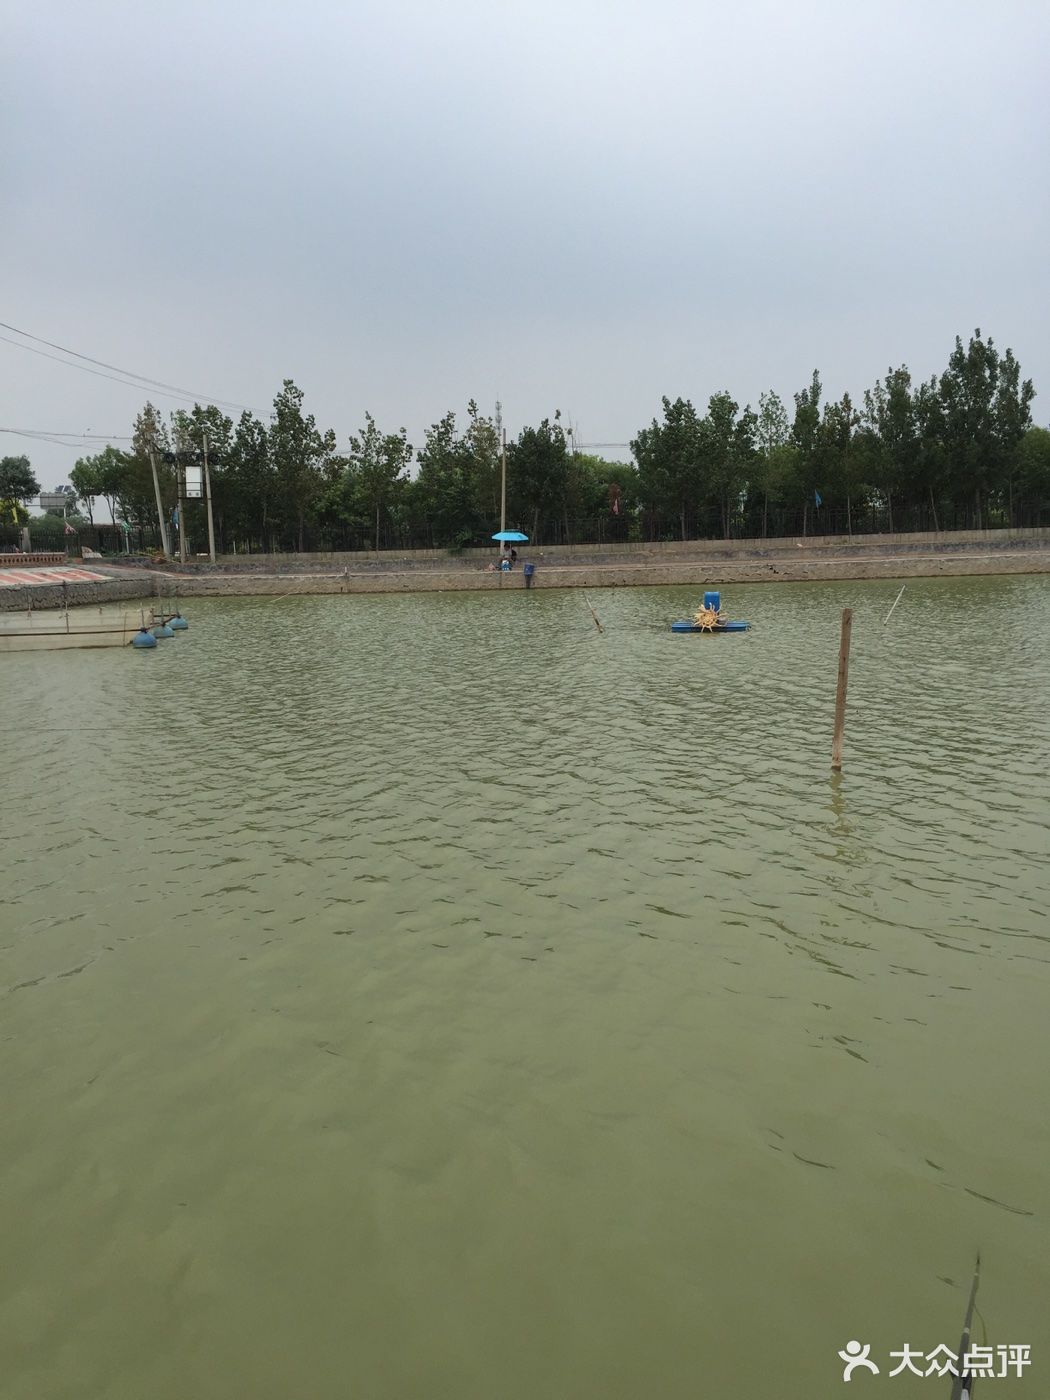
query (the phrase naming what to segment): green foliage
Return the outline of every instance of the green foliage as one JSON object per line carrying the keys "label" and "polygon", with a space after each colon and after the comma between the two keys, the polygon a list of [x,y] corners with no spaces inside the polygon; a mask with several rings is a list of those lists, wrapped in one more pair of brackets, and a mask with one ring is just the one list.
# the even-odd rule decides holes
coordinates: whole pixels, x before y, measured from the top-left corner
{"label": "green foliage", "polygon": [[304,394],[292,381],[286,379],[274,402],[268,441],[270,460],[274,471],[276,500],[286,522],[294,521],[296,529],[296,547],[301,551],[304,547],[304,535],[307,518],[314,513],[335,475],[335,434],[330,430],[323,433],[317,429],[313,416],[302,413]]}
{"label": "green foliage", "polygon": [[633,464],[613,461],[589,454],[577,453],[572,457],[569,470],[571,506],[570,511],[574,518],[583,520],[601,516],[615,515],[625,521],[637,511],[640,503],[637,467]]}
{"label": "green foliage", "polygon": [[393,434],[382,434],[370,413],[366,413],[365,427],[360,433],[352,437],[343,480],[343,494],[349,518],[362,514],[374,525],[373,547],[377,552],[381,546],[381,527],[384,514],[394,514],[404,503],[408,483],[407,470],[413,451],[404,428]]}
{"label": "green foliage", "polygon": [[755,435],[756,451],[764,460],[790,441],[790,424],[786,410],[779,396],[773,390],[760,393]]}
{"label": "green foliage", "polygon": [[74,530],[79,526],[90,524],[89,520],[84,516],[74,513],[67,516],[46,512],[41,515],[29,517],[28,522],[32,539],[39,535],[51,539],[57,536],[65,536],[67,524]]}
{"label": "green foliage", "polygon": [[723,534],[727,539],[748,495],[749,482],[758,472],[755,447],[760,421],[748,405],[743,411],[726,391],[711,395],[706,414],[701,420],[690,400],[663,398],[664,421],[653,420],[631,443],[638,469],[638,492],[651,518],[676,518],[681,539],[689,538],[690,518],[718,519]]}
{"label": "green foliage", "polygon": [[461,550],[484,531],[484,520],[481,507],[486,494],[471,441],[457,434],[455,414],[451,411],[426,431],[424,447],[418,453],[419,473],[414,485],[415,505],[428,525],[435,545]]}
{"label": "green foliage", "polygon": [[700,495],[700,421],[692,402],[679,397],[673,403],[666,396],[662,399],[663,421],[652,420],[650,426],[641,430],[631,445],[638,471],[639,490],[643,503],[653,516],[678,516],[682,540],[687,539],[687,517],[691,505],[695,505]]}
{"label": "green foliage", "polygon": [[[916,528],[1042,520],[1050,503],[1050,431],[1031,426],[1032,388],[1010,350],[1001,352],[977,330],[966,346],[957,339],[945,372],[916,385],[906,365],[891,369],[855,402],[848,393],[824,403],[820,372],[794,397],[793,416],[772,390],[760,395],[756,413],[723,390],[710,395],[702,417],[689,398],[662,398],[662,413],[632,439],[633,462],[614,462],[573,450],[557,414],[523,430],[507,448],[508,526],[522,528],[535,544],[607,539],[654,538],[806,532],[817,508],[817,528],[852,528],[859,515]],[[406,432],[383,433],[369,414],[344,455],[337,454],[335,434],[318,428],[293,380],[284,380],[267,425],[246,411],[235,425],[213,405],[173,413],[169,423],[148,403],[135,421],[130,452],[108,447],[77,462],[69,477],[90,514],[97,498],[107,499],[114,519],[148,527],[157,521],[150,458],[156,459],[165,513],[175,504],[175,478],[165,451],[199,451],[207,439],[219,548],[278,549],[317,547],[437,546],[456,552],[490,538],[500,520],[501,446],[498,425],[470,400],[464,419],[451,410],[427,429],[414,480]],[[39,488],[25,458],[6,458],[0,468],[0,514],[10,524]]]}
{"label": "green foliage", "polygon": [[29,517],[24,508],[26,502],[39,494],[39,484],[32,471],[29,458],[21,456],[4,456],[0,461],[0,523],[21,524]]}
{"label": "green foliage", "polygon": [[130,474],[130,456],[108,444],[101,452],[96,455],[79,459],[70,473],[70,481],[79,496],[88,506],[89,521],[93,522],[93,507],[95,499],[100,497],[106,500],[113,521],[118,519],[117,499],[128,492],[123,490]]}
{"label": "green foliage", "polygon": [[732,523],[746,495],[748,479],[753,468],[758,419],[748,405],[741,414],[738,405],[726,391],[711,395],[707,413],[701,423],[699,435],[701,476],[706,496],[716,502],[725,539],[730,537]]}
{"label": "green foliage", "polygon": [[822,386],[818,370],[814,370],[809,387],[794,395],[795,413],[791,431],[791,438],[795,451],[796,490],[803,506],[803,532],[805,534],[809,508],[818,490],[822,468],[821,459],[821,418],[820,405]]}
{"label": "green foliage", "polygon": [[1043,502],[1050,501],[1050,431],[1041,427],[1030,427],[1018,444],[1016,456],[1017,481],[1019,490],[1030,499]]}
{"label": "green foliage", "polygon": [[523,429],[516,442],[507,447],[508,487],[508,528],[514,528],[514,522],[521,522],[521,528],[533,538],[537,536],[541,522],[549,523],[564,520],[567,501],[569,458],[565,433],[560,423],[560,412],[556,411],[553,422],[545,418],[538,427]]}
{"label": "green foliage", "polygon": [[784,503],[789,498],[797,467],[797,452],[791,443],[791,430],[787,412],[780,397],[773,391],[765,391],[760,396],[755,431],[755,455],[752,461],[747,494],[749,502],[761,501],[761,534],[765,538],[768,528],[768,515],[770,503],[776,505]]}
{"label": "green foliage", "polygon": [[947,369],[938,382],[943,414],[943,433],[949,471],[954,492],[973,497],[977,526],[982,522],[982,502],[1004,479],[1012,483],[1016,451],[1031,422],[1030,405],[1035,393],[1030,379],[1021,384],[1019,367],[1010,349],[1001,357],[991,338],[984,340],[978,327],[965,350],[958,336]]}
{"label": "green foliage", "polygon": [[213,477],[214,507],[219,522],[226,525],[233,536],[258,546],[265,546],[273,524],[277,489],[277,479],[270,453],[266,427],[248,411],[244,410],[233,433],[220,472]]}

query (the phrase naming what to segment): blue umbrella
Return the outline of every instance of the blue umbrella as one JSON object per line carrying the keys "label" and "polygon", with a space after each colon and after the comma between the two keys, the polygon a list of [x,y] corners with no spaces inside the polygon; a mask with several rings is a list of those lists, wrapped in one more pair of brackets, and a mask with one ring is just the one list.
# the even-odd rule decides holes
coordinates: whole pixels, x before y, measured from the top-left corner
{"label": "blue umbrella", "polygon": [[491,538],[496,541],[507,542],[528,542],[528,536],[519,531],[509,530],[506,530],[495,533]]}

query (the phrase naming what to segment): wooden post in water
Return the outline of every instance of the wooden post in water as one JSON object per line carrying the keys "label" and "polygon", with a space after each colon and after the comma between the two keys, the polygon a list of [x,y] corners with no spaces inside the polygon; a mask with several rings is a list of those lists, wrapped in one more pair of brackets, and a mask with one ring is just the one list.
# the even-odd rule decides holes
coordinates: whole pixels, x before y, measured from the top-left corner
{"label": "wooden post in water", "polygon": [[844,608],[842,613],[834,728],[832,760],[832,771],[840,771],[842,767],[842,750],[844,731],[852,621],[852,608]]}

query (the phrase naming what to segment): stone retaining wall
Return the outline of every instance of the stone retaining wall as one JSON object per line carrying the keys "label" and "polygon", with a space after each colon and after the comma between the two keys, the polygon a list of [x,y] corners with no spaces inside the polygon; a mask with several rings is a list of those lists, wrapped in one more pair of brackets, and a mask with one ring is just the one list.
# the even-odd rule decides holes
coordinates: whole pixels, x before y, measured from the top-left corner
{"label": "stone retaining wall", "polygon": [[113,578],[90,582],[69,583],[65,588],[58,584],[0,588],[0,612],[17,612],[27,610],[31,605],[34,610],[57,609],[69,606],[99,605],[124,600],[143,600],[146,606],[152,605],[158,580],[145,574],[129,578]]}
{"label": "stone retaining wall", "polygon": [[[203,573],[320,573],[348,569],[354,574],[400,572],[411,569],[446,574],[482,567],[494,557],[496,545],[481,549],[470,549],[455,557],[446,550],[221,555],[215,566],[197,561],[184,565],[159,565],[166,571],[196,575]],[[547,546],[518,546],[519,561],[529,559],[539,565],[674,563],[683,560],[721,560],[794,558],[800,547],[795,538],[776,537],[764,539],[683,541]],[[977,547],[986,550],[1050,549],[1050,528],[959,532],[807,537],[801,544],[806,555],[835,556],[847,558],[918,553],[970,551]]]}
{"label": "stone retaining wall", "polygon": [[[679,585],[716,586],[743,583],[1050,573],[1050,548],[979,549],[971,545],[969,549],[904,553],[893,556],[785,553],[773,558],[700,559],[538,566],[533,581],[534,589]],[[350,573],[272,573],[203,571],[182,573],[144,572],[92,583],[0,589],[0,612],[26,609],[30,593],[33,608],[54,608],[128,600],[152,601],[155,597],[250,596],[447,591],[498,591],[524,588],[522,568],[507,574],[486,571],[476,565],[442,570],[414,568]]]}
{"label": "stone retaining wall", "polygon": [[[1050,553],[1026,553],[1015,555],[954,555],[886,559],[755,561],[684,561],[679,563],[536,568],[533,589],[588,587],[691,585],[725,585],[734,583],[838,580],[1037,573],[1050,573]],[[180,597],[376,593],[440,591],[498,591],[524,588],[524,578],[520,569],[508,574],[471,570],[441,572],[416,570],[368,575],[204,575],[176,580]]]}

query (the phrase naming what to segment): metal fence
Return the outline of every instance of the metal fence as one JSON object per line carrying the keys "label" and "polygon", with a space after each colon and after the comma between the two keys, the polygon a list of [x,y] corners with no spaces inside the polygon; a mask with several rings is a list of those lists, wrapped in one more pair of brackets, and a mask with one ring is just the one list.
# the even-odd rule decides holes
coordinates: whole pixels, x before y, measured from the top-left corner
{"label": "metal fence", "polygon": [[[44,528],[35,527],[31,517],[28,527],[32,550],[36,551],[61,552],[77,555],[85,548],[107,555],[137,555],[150,554],[160,549],[158,533],[150,527],[132,527],[127,531],[116,525],[79,525],[70,533],[50,525]],[[0,552],[12,552],[22,548],[22,528],[4,524],[0,529]]]}
{"label": "metal fence", "polygon": [[[892,510],[886,506],[785,508],[775,507],[736,512],[726,523],[718,511],[685,513],[685,519],[644,511],[569,520],[558,518],[508,522],[509,528],[522,528],[534,547],[712,540],[768,539],[926,532],[950,533],[972,529],[1050,528],[1050,503],[1016,503],[1011,511],[991,508],[978,517],[971,507],[949,505]],[[225,528],[221,519],[216,522],[216,547],[221,554],[348,553],[387,550],[449,549],[450,554],[491,545],[491,530],[462,535],[454,547],[428,521],[381,520],[378,542],[373,532],[338,524],[294,526],[258,534]],[[79,555],[85,548],[105,556],[143,556],[158,553],[162,545],[156,528],[107,525],[78,525],[73,533],[35,527],[30,519],[29,531],[33,549]],[[0,553],[20,550],[23,532],[15,525],[0,525]],[[189,538],[190,557],[199,559],[206,537],[202,533]]]}

